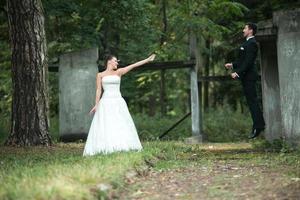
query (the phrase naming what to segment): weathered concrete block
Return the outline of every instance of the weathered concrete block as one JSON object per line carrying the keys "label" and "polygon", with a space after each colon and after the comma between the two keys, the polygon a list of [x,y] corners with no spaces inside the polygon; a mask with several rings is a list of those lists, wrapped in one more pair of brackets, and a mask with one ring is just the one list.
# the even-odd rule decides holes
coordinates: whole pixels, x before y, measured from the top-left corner
{"label": "weathered concrete block", "polygon": [[289,142],[293,143],[297,143],[297,141],[300,141],[300,9],[295,10],[275,12],[273,21],[278,28],[277,49],[279,76],[281,108],[281,112],[283,129],[283,135]]}
{"label": "weathered concrete block", "polygon": [[190,144],[201,144],[202,142],[202,136],[200,135],[196,136],[194,136],[187,138],[185,138],[185,143]]}
{"label": "weathered concrete block", "polygon": [[[300,9],[295,9],[293,10],[276,12],[273,14],[272,27],[269,22],[265,27],[260,27],[258,35],[258,40],[260,41],[262,76],[262,80],[264,108],[264,113],[267,124],[266,137],[271,140],[280,137],[284,138],[290,143],[300,144]],[[276,27],[276,37],[274,37],[274,27]],[[269,39],[265,36],[271,36]]]}
{"label": "weathered concrete block", "polygon": [[299,22],[300,16],[300,8],[296,8],[298,9],[289,10],[285,10],[279,11],[273,13],[273,23],[277,28],[278,26],[278,33],[280,34],[285,33],[289,33],[289,32],[293,33],[298,32],[300,31],[300,20]]}
{"label": "weathered concrete block", "polygon": [[60,138],[64,141],[70,141],[78,139],[84,139],[87,135],[92,118],[88,113],[94,104],[95,94],[95,87],[97,70],[98,49],[96,48],[76,52],[66,53],[60,57],[59,72],[59,128]]}

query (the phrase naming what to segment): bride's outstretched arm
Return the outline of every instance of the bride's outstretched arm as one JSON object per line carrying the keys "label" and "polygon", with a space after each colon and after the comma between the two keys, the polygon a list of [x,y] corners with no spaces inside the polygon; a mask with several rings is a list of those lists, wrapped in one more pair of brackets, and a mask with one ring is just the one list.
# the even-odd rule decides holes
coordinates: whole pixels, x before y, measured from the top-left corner
{"label": "bride's outstretched arm", "polygon": [[102,78],[101,73],[98,73],[96,79],[96,93],[95,102],[95,106],[93,107],[89,113],[91,114],[95,112],[96,110],[97,105],[100,99],[102,92]]}
{"label": "bride's outstretched arm", "polygon": [[118,70],[121,75],[123,75],[127,73],[134,68],[141,66],[145,64],[154,60],[156,55],[154,54],[152,54],[152,55],[145,59],[137,62],[133,64],[127,66],[123,68],[119,69]]}

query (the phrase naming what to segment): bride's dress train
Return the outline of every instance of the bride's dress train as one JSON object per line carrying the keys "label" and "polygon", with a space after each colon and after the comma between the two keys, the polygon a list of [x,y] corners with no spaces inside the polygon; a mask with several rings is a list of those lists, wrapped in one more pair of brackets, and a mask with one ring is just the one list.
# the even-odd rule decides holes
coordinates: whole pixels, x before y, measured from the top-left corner
{"label": "bride's dress train", "polygon": [[98,153],[110,153],[118,151],[141,150],[142,148],[134,123],[128,109],[127,105],[125,101],[122,97],[120,91],[120,86],[121,78],[117,75],[109,75],[102,78],[102,84],[104,92],[99,102],[90,127],[88,135],[83,154],[84,156],[97,154]]}

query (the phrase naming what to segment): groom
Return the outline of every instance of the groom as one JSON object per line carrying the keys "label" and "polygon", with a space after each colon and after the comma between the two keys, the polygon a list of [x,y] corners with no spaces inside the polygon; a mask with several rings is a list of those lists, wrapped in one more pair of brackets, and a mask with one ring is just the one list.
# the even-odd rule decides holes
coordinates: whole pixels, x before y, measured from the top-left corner
{"label": "groom", "polygon": [[256,89],[256,82],[258,75],[255,66],[255,62],[257,54],[258,47],[254,36],[256,35],[257,26],[253,23],[247,23],[243,30],[243,34],[246,40],[240,47],[238,57],[236,61],[232,63],[226,63],[225,66],[228,69],[232,69],[231,77],[234,79],[240,79],[242,84],[243,89],[251,115],[253,123],[252,131],[248,139],[252,139],[256,137],[263,131],[265,127],[265,123],[258,101]]}

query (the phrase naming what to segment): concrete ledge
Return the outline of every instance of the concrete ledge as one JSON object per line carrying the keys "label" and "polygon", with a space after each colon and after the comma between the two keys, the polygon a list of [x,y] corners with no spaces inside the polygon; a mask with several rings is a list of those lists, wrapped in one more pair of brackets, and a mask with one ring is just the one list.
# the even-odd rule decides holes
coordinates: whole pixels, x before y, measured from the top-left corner
{"label": "concrete ledge", "polygon": [[185,138],[185,143],[188,144],[202,144],[202,136],[200,135],[198,136],[194,136],[187,138]]}
{"label": "concrete ledge", "polygon": [[257,41],[262,42],[260,41],[265,41],[276,40],[277,36],[278,29],[277,28],[273,23],[272,20],[265,20],[267,21],[262,21],[258,23],[258,30],[256,36]]}

